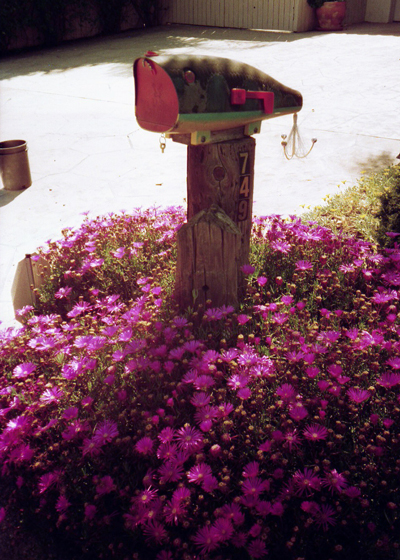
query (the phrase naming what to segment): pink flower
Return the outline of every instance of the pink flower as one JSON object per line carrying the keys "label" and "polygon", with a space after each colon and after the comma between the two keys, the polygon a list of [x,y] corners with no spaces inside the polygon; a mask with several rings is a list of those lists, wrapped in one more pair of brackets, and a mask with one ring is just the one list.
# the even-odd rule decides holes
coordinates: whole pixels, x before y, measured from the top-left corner
{"label": "pink flower", "polygon": [[251,265],[247,264],[241,266],[240,269],[245,275],[249,275],[254,273],[255,272],[255,268]]}
{"label": "pink flower", "polygon": [[361,389],[357,388],[352,388],[348,389],[347,394],[352,401],[358,404],[360,404],[370,398],[370,393],[366,390]]}
{"label": "pink flower", "polygon": [[60,495],[55,506],[57,511],[60,513],[65,513],[70,506],[71,504],[68,500],[64,495]]}
{"label": "pink flower", "polygon": [[284,435],[284,439],[289,449],[289,451],[291,451],[299,446],[300,442],[300,438],[296,430],[295,430],[288,432]]}
{"label": "pink flower", "polygon": [[243,524],[245,520],[245,517],[241,509],[239,504],[233,502],[230,504],[225,504],[221,509],[221,515],[226,518],[232,521],[233,524],[239,526]]}
{"label": "pink flower", "polygon": [[78,414],[78,408],[76,407],[69,407],[69,408],[65,410],[63,414],[63,418],[67,420],[70,419],[76,418]]}
{"label": "pink flower", "polygon": [[152,439],[146,436],[142,438],[136,443],[135,448],[140,454],[144,455],[148,455],[152,453],[154,443]]}
{"label": "pink flower", "polygon": [[192,452],[199,449],[202,445],[203,441],[203,435],[199,431],[192,427],[187,423],[183,428],[179,429],[175,437],[177,442],[180,449],[185,450]]}
{"label": "pink flower", "polygon": [[202,407],[208,405],[210,401],[210,396],[203,392],[198,392],[193,395],[193,396],[190,402],[196,407]]}
{"label": "pink flower", "polygon": [[[306,372],[307,376],[311,379],[314,379],[319,373],[319,369],[316,367],[308,367],[307,369],[306,367]],[[315,355],[313,354],[312,355],[315,359]]]}
{"label": "pink flower", "polygon": [[143,529],[143,531],[146,536],[146,540],[158,544],[160,544],[167,539],[168,534],[165,528],[162,524],[152,518],[151,520],[147,522]]}
{"label": "pink flower", "polygon": [[389,372],[385,372],[387,373],[382,374],[380,378],[377,379],[377,383],[386,388],[390,388],[399,384],[400,384],[400,373]]}
{"label": "pink flower", "polygon": [[232,536],[234,532],[233,526],[230,520],[226,518],[220,517],[215,521],[213,525],[217,532],[220,541],[223,542],[229,541]]}
{"label": "pink flower", "polygon": [[260,287],[264,286],[267,282],[268,281],[266,277],[265,276],[261,276],[257,278],[257,283],[258,283]]}
{"label": "pink flower", "polygon": [[36,367],[37,367],[34,363],[30,362],[24,362],[24,363],[17,365],[13,370],[13,377],[18,378],[24,378],[28,376],[35,371]]}
{"label": "pink flower", "polygon": [[313,264],[309,261],[302,260],[296,262],[296,270],[302,270],[302,271],[311,269],[312,267],[313,269]]}
{"label": "pink flower", "polygon": [[304,494],[308,496],[312,494],[315,490],[320,490],[321,486],[321,479],[316,475],[315,475],[311,469],[306,468],[303,472],[299,470],[294,474],[292,478],[294,483],[297,495],[302,495]]}
{"label": "pink flower", "polygon": [[1,524],[4,520],[6,516],[6,511],[4,507],[1,507],[0,510],[0,522]]}
{"label": "pink flower", "polygon": [[110,493],[116,489],[116,487],[113,480],[111,476],[107,475],[107,476],[102,477],[96,486],[96,491],[98,495],[102,495]]}
{"label": "pink flower", "polygon": [[115,258],[119,259],[123,257],[125,253],[125,247],[120,247],[115,251],[111,253]]}
{"label": "pink flower", "polygon": [[212,475],[212,471],[208,464],[204,463],[200,463],[191,468],[187,475],[189,481],[199,485],[203,483],[204,480]]}
{"label": "pink flower", "polygon": [[293,420],[298,421],[302,420],[303,419],[308,416],[308,412],[306,408],[303,406],[301,402],[298,402],[292,405],[291,404],[289,411],[289,415]]}
{"label": "pink flower", "polygon": [[85,504],[84,514],[85,516],[85,521],[89,521],[93,519],[97,511],[97,507],[95,505],[89,504]]}
{"label": "pink flower", "polygon": [[116,423],[112,421],[108,420],[104,420],[97,428],[94,433],[93,440],[100,445],[104,445],[105,443],[110,442],[119,435]]}
{"label": "pink flower", "polygon": [[394,357],[389,359],[385,362],[393,368],[396,369],[400,369],[400,358],[398,357]]}
{"label": "pink flower", "polygon": [[220,543],[220,535],[218,530],[213,526],[208,526],[206,525],[197,531],[196,535],[192,538],[195,544],[199,549],[202,554],[206,554],[218,548]]}
{"label": "pink flower", "polygon": [[343,474],[339,473],[334,469],[325,474],[322,480],[322,485],[328,488],[332,494],[335,491],[340,493],[347,488],[348,484],[346,479]]}
{"label": "pink flower", "polygon": [[318,527],[322,527],[324,531],[328,531],[329,525],[335,525],[336,521],[334,517],[335,509],[327,504],[318,505],[316,512],[314,514],[316,523]]}
{"label": "pink flower", "polygon": [[173,441],[175,435],[175,431],[171,428],[170,427],[166,427],[159,433],[158,437],[163,444],[170,443]]}
{"label": "pink flower", "polygon": [[179,481],[182,477],[184,472],[182,465],[172,460],[167,460],[158,470],[160,477],[160,482],[164,483],[167,482],[175,482]]}
{"label": "pink flower", "polygon": [[267,487],[266,482],[259,477],[248,477],[243,483],[241,487],[242,492],[245,496],[258,497],[260,493],[264,491]]}
{"label": "pink flower", "polygon": [[237,393],[238,398],[242,399],[243,400],[247,400],[252,394],[252,393],[249,387],[245,387],[238,390]]}
{"label": "pink flower", "polygon": [[297,393],[297,392],[293,387],[291,384],[285,383],[276,390],[275,394],[280,397],[283,401],[290,402],[295,400]]}
{"label": "pink flower", "polygon": [[166,502],[163,511],[166,522],[171,525],[177,525],[183,520],[187,513],[187,508],[178,500],[173,499]]}
{"label": "pink flower", "polygon": [[259,463],[255,461],[249,463],[244,467],[243,471],[242,476],[246,478],[252,477],[256,477],[258,475],[259,471]]}
{"label": "pink flower", "polygon": [[64,393],[62,393],[64,392],[56,387],[51,388],[44,391],[39,400],[47,404],[57,403],[62,397]]}
{"label": "pink flower", "polygon": [[60,472],[56,471],[52,472],[50,472],[45,474],[40,477],[38,486],[39,490],[40,495],[41,494],[45,492],[51,487],[59,482],[60,476]]}
{"label": "pink flower", "polygon": [[322,440],[326,439],[328,434],[328,430],[325,427],[318,424],[311,424],[304,429],[303,434],[306,439],[314,441]]}
{"label": "pink flower", "polygon": [[215,380],[209,375],[204,374],[206,375],[201,375],[194,379],[193,383],[197,390],[206,390],[215,385]]}
{"label": "pink flower", "polygon": [[244,314],[240,314],[239,316],[238,314],[237,320],[240,325],[244,325],[246,323],[250,320],[250,317]]}
{"label": "pink flower", "polygon": [[254,540],[248,545],[247,549],[251,557],[257,559],[266,556],[267,552],[266,546],[264,541],[259,538]]}

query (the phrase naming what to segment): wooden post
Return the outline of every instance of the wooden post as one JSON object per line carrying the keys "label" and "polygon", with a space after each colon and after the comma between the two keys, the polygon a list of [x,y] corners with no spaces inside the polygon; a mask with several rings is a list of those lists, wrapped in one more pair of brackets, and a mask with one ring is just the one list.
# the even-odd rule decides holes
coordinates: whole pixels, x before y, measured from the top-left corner
{"label": "wooden post", "polygon": [[188,146],[187,179],[187,191],[188,221],[202,210],[208,209],[213,204],[217,204],[238,227],[242,234],[242,247],[238,265],[248,264],[252,218],[254,172],[255,150],[255,140],[251,137],[246,137],[241,139],[195,146]]}
{"label": "wooden post", "polygon": [[214,306],[227,305],[237,306],[244,286],[244,276],[240,270],[242,265],[248,264],[252,223],[255,146],[255,141],[251,136],[238,139],[201,145],[188,145],[187,184],[188,225],[182,227],[178,234],[178,255],[176,279],[176,296],[181,308],[200,304],[210,299]]}
{"label": "wooden post", "polygon": [[190,219],[187,224],[183,225],[177,233],[178,245],[176,282],[176,290],[175,295],[179,305],[183,309],[190,307],[196,307],[210,299],[214,306],[229,305],[237,306],[239,281],[238,270],[238,261],[240,257],[242,235],[239,229],[223,210],[213,203],[208,210],[203,210]]}

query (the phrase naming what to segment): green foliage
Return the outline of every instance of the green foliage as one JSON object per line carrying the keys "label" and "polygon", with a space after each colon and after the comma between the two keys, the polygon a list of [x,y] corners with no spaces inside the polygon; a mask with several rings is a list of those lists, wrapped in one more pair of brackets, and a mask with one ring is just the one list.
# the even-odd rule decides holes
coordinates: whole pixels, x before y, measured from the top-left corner
{"label": "green foliage", "polygon": [[396,239],[396,237],[388,236],[387,231],[396,234],[400,234],[400,164],[387,170],[386,175],[386,184],[380,198],[380,208],[377,214],[377,218],[379,219],[379,226],[377,232],[377,239],[381,246],[392,246]]}
{"label": "green foliage", "polygon": [[[395,206],[394,199],[391,201],[389,210],[389,200],[394,197],[390,193],[394,193],[399,182],[399,166],[393,166],[373,174],[362,177],[356,185],[349,187],[333,196],[328,195],[324,198],[325,204],[313,208],[302,215],[303,219],[317,222],[321,225],[328,227],[337,233],[341,232],[374,242],[385,244],[385,236],[379,232],[392,230],[390,224],[394,224]],[[383,210],[382,204],[386,201],[387,210]]]}

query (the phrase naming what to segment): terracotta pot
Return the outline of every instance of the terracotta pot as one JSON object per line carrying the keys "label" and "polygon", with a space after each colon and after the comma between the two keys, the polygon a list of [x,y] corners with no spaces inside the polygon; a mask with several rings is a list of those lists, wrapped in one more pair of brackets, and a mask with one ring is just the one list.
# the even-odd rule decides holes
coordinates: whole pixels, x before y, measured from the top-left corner
{"label": "terracotta pot", "polygon": [[321,7],[316,9],[316,13],[318,22],[318,30],[325,31],[338,31],[343,29],[342,23],[344,19],[346,12],[346,2],[332,1],[326,1]]}

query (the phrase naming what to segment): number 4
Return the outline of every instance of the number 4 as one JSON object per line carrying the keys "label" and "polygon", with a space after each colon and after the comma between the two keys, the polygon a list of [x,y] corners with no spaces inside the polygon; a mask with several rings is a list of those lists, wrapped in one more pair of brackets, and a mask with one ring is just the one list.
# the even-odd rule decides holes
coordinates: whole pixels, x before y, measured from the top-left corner
{"label": "number 4", "polygon": [[250,193],[249,180],[249,176],[246,176],[242,178],[242,179],[239,191],[240,197],[241,198],[249,198]]}

